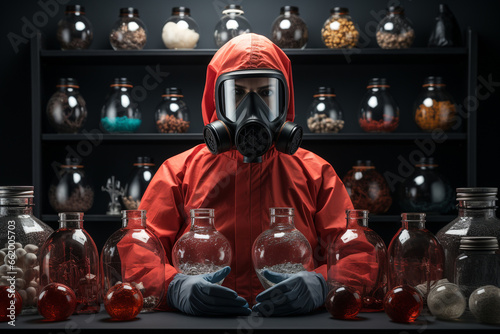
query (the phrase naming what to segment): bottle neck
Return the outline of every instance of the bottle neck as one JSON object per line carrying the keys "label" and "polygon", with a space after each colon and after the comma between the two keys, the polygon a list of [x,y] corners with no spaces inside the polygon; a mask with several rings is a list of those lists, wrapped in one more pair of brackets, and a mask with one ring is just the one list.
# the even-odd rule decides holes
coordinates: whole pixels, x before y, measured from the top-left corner
{"label": "bottle neck", "polygon": [[368,227],[368,217],[369,211],[365,210],[346,210],[346,214],[347,226],[348,230],[349,228]]}
{"label": "bottle neck", "polygon": [[459,206],[458,213],[459,211],[459,217],[481,218],[491,219],[496,217],[496,207],[482,208],[468,208]]}
{"label": "bottle neck", "polygon": [[415,221],[407,221],[403,220],[402,223],[402,228],[405,229],[412,230],[417,229],[421,230],[425,229],[425,220]]}
{"label": "bottle neck", "polygon": [[270,222],[270,228],[294,228],[294,218],[292,215],[288,216],[273,216],[272,214]]}
{"label": "bottle neck", "polygon": [[214,229],[214,218],[212,217],[192,217],[191,220],[191,231],[195,232],[198,231],[205,231],[209,230]]}
{"label": "bottle neck", "polygon": [[62,229],[83,229],[83,220],[60,220],[59,223],[59,228]]}

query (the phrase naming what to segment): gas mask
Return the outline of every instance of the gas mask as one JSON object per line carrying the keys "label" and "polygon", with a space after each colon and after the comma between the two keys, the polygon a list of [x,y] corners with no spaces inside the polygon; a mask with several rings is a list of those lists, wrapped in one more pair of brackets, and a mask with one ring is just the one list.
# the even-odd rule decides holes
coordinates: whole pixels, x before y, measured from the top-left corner
{"label": "gas mask", "polygon": [[205,126],[203,133],[205,142],[211,153],[218,154],[235,148],[243,155],[245,163],[257,163],[262,162],[262,157],[271,147],[273,143],[278,151],[292,155],[297,151],[301,143],[303,131],[301,126],[291,122],[286,121],[288,106],[288,90],[285,78],[279,70],[244,70],[227,73],[218,77],[215,88],[216,111],[218,120]]}

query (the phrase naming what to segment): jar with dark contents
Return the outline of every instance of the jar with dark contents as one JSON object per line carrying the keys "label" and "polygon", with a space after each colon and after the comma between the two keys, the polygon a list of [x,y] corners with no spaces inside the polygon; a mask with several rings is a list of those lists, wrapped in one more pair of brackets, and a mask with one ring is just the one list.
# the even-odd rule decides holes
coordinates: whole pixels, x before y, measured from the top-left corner
{"label": "jar with dark contents", "polygon": [[163,100],[157,105],[155,117],[158,131],[162,133],[184,133],[188,131],[190,123],[189,120],[189,109],[183,99],[184,97],[180,88],[173,87],[166,89],[165,94],[162,95]]}
{"label": "jar with dark contents", "polygon": [[336,133],[342,130],[344,126],[343,113],[342,109],[335,97],[336,97],[333,88],[327,87],[319,87],[315,95],[313,95],[314,100],[310,106],[308,112],[309,116],[307,120],[307,124],[310,131],[314,133]]}
{"label": "jar with dark contents", "polygon": [[127,210],[138,210],[142,197],[146,190],[155,172],[154,169],[155,165],[152,158],[144,156],[145,157],[137,157],[137,161],[133,164],[133,168],[125,186],[125,191],[122,197],[122,203]]}
{"label": "jar with dark contents", "polygon": [[380,47],[384,49],[397,49],[408,48],[412,45],[415,35],[414,30],[411,24],[405,16],[405,13],[403,8],[399,6],[391,6],[387,9],[388,13],[378,24],[376,36],[377,42]]}
{"label": "jar with dark contents", "polygon": [[110,43],[114,50],[139,50],[143,49],[147,41],[147,32],[145,24],[139,17],[138,9],[129,7],[127,8],[121,8],[120,11],[119,18],[113,26],[110,35]]}
{"label": "jar with dark contents", "polygon": [[392,204],[392,200],[388,184],[384,178],[375,168],[375,167],[370,160],[364,161],[358,160],[356,164],[343,178],[343,182],[355,209],[364,210],[369,210],[370,213],[377,214],[381,214],[387,212]]}
{"label": "jar with dark contents", "polygon": [[324,24],[321,32],[322,34],[322,39],[325,45],[329,48],[351,48],[356,47],[359,39],[359,33],[352,20],[348,8],[336,7],[331,10],[331,15]]}
{"label": "jar with dark contents", "polygon": [[200,35],[199,32],[199,27],[196,21],[191,17],[189,8],[180,6],[182,7],[174,7],[172,10],[172,14],[170,18],[168,18],[162,29],[162,39],[165,46],[169,49],[194,49],[198,43]]}
{"label": "jar with dark contents", "polygon": [[457,115],[455,102],[452,96],[447,91],[442,77],[436,76],[429,76],[424,82],[422,91],[417,98],[414,105],[414,118],[416,123],[423,131],[430,132],[437,129],[444,131],[450,130],[453,125],[455,125]]}
{"label": "jar with dark contents", "polygon": [[361,127],[365,132],[392,132],[399,126],[399,108],[396,102],[390,93],[390,87],[385,78],[371,78],[368,84],[367,91],[361,101],[358,120]]}
{"label": "jar with dark contents", "polygon": [[80,5],[67,5],[65,12],[65,17],[59,21],[57,31],[57,38],[61,46],[61,50],[75,50],[88,49],[92,43],[93,37],[93,28],[91,23],[85,15],[85,8]]}
{"label": "jar with dark contents", "polygon": [[83,126],[87,118],[87,110],[86,103],[80,93],[77,80],[70,78],[61,78],[56,86],[57,90],[51,97],[48,102],[46,111],[49,123],[54,130],[59,133],[77,133]]}
{"label": "jar with dark contents", "polygon": [[74,158],[66,158],[65,164],[60,166],[60,169],[57,174],[53,179],[50,185],[48,194],[49,198],[49,202],[55,212],[87,212],[92,207],[94,200],[94,191],[90,181],[84,170],[84,166],[80,164],[78,160]]}
{"label": "jar with dark contents", "polygon": [[294,6],[285,6],[280,8],[280,16],[277,17],[273,23],[271,31],[271,40],[281,48],[297,48],[301,49],[305,48],[308,40],[308,31],[306,23],[299,15],[299,8]]}
{"label": "jar with dark contents", "polygon": [[132,99],[131,92],[133,86],[127,78],[115,78],[114,82],[110,86],[111,89],[102,108],[100,125],[102,129],[108,133],[131,133],[137,131],[141,124],[142,123],[141,116],[137,103]]}
{"label": "jar with dark contents", "polygon": [[214,39],[216,46],[220,48],[229,40],[242,34],[248,33],[252,32],[252,28],[249,22],[244,15],[244,11],[240,5],[231,4],[226,6],[222,12],[223,16],[219,20],[216,25],[214,31]]}

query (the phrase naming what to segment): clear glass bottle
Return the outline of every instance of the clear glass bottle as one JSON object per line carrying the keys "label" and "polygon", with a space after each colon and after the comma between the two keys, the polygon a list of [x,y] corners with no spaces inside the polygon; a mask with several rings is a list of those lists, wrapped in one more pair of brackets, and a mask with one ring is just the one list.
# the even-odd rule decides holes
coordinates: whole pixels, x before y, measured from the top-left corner
{"label": "clear glass bottle", "polygon": [[129,7],[120,9],[119,19],[115,23],[112,28],[109,39],[111,45],[114,50],[142,50],[147,42],[147,30],[145,24],[139,17],[138,9]]}
{"label": "clear glass bottle", "polygon": [[144,299],[142,312],[152,312],[159,303],[164,294],[165,268],[165,251],[159,239],[146,226],[146,210],[122,210],[122,228],[112,234],[106,242],[101,252],[102,296],[106,295],[107,291],[116,284],[129,283],[140,290]]}
{"label": "clear glass bottle", "polygon": [[137,103],[132,99],[131,92],[133,86],[127,78],[115,78],[114,83],[110,85],[111,89],[102,108],[100,125],[103,130],[109,133],[129,133],[136,132],[142,123],[141,116]]}
{"label": "clear glass bottle", "polygon": [[80,50],[89,48],[93,39],[93,28],[91,23],[85,15],[85,10],[84,6],[78,5],[67,5],[65,12],[65,17],[59,21],[57,31],[57,38],[62,50]]}
{"label": "clear glass bottle", "polygon": [[169,49],[193,49],[196,47],[200,37],[198,24],[196,22],[190,15],[190,9],[186,7],[174,7],[172,10],[172,16],[168,19],[163,27],[162,34],[162,39],[165,46]]}
{"label": "clear glass bottle", "polygon": [[359,32],[354,24],[347,8],[337,7],[331,9],[331,15],[324,24],[321,32],[323,43],[329,48],[351,48],[356,47],[359,39]]}
{"label": "clear glass bottle", "polygon": [[291,274],[303,271],[311,271],[314,267],[314,263],[312,255],[312,249],[307,239],[294,225],[294,208],[270,208],[270,226],[257,237],[252,246],[252,257],[254,268],[263,287],[266,289],[274,285],[263,276],[262,272],[267,269],[274,272]]}
{"label": "clear glass bottle", "polygon": [[440,129],[443,131],[447,131],[455,124],[457,115],[455,102],[452,96],[446,90],[442,77],[428,76],[424,82],[422,91],[418,96],[414,104],[414,118],[416,123],[423,131],[430,132],[436,129]]}
{"label": "clear glass bottle", "polygon": [[399,109],[398,105],[390,93],[390,87],[385,78],[371,78],[368,84],[367,91],[361,101],[359,114],[358,118],[360,126],[365,132],[393,132],[399,126]]}
{"label": "clear glass bottle", "polygon": [[77,299],[77,304],[75,314],[98,313],[100,309],[99,294],[100,279],[99,276],[99,258],[97,249],[95,243],[87,232],[83,227],[83,218],[84,214],[79,212],[67,212],[63,213],[59,213],[59,229],[52,233],[40,250],[40,282],[42,288],[51,283],[58,283],[63,284],[69,287],[75,292]]}
{"label": "clear glass bottle", "polygon": [[338,234],[334,241],[328,247],[327,252],[328,274],[328,282],[330,286],[334,286],[343,285],[351,287],[359,291],[363,304],[361,312],[377,312],[383,310],[383,301],[387,291],[388,279],[387,274],[388,270],[387,255],[387,249],[384,242],[378,234],[368,227],[368,210],[346,210],[346,217],[347,223],[346,230]]}
{"label": "clear glass bottle", "polygon": [[308,41],[308,31],[306,23],[299,15],[299,8],[294,6],[285,6],[280,8],[280,15],[275,20],[272,25],[271,32],[271,40],[281,48],[295,48],[304,49]]}
{"label": "clear glass bottle", "polygon": [[412,44],[415,37],[415,33],[413,27],[405,16],[405,13],[403,7],[397,6],[390,6],[387,10],[388,14],[381,20],[377,27],[376,39],[379,46],[384,49],[396,49],[409,48]]}
{"label": "clear glass bottle", "polygon": [[454,262],[460,252],[459,251],[461,237],[468,236],[494,236],[500,239],[500,221],[496,216],[495,212],[496,208],[496,202],[497,188],[457,188],[458,213],[458,217],[442,228],[436,235],[443,247],[446,259],[445,278],[451,282],[455,282],[454,266]]}
{"label": "clear glass bottle", "polygon": [[499,246],[497,237],[484,237],[476,236],[474,237],[461,237],[459,250],[460,252],[455,261],[455,284],[457,284],[467,300],[473,291],[483,286],[490,285],[500,287],[500,255],[498,252]]}
{"label": "clear glass bottle", "polygon": [[370,160],[364,161],[358,160],[355,166],[354,165],[343,178],[343,182],[353,204],[355,209],[364,209],[374,214],[381,214],[388,211],[392,203],[392,199],[389,188],[385,179],[375,168],[375,167]]}
{"label": "clear glass bottle", "polygon": [[[39,278],[39,269],[40,255],[39,250],[54,230],[33,215],[34,195],[33,186],[0,186],[0,286],[10,286],[10,282],[6,279],[10,276],[15,276],[15,287],[21,296],[23,304],[22,314],[37,314],[37,297],[41,289]],[[14,264],[5,261],[10,261],[14,260]],[[9,272],[15,272],[15,274],[6,274]],[[12,265],[14,270],[10,266]]]}
{"label": "clear glass bottle", "polygon": [[[191,223],[190,231],[181,236],[175,244],[172,250],[172,263],[178,272],[188,275],[195,275],[215,272],[231,264],[232,258],[232,251],[231,246],[227,238],[220,232],[216,230],[214,223],[215,218],[214,213],[214,209],[206,208],[190,209]],[[222,285],[222,281],[217,283]]]}
{"label": "clear glass bottle", "polygon": [[399,191],[399,202],[400,206],[403,211],[413,212],[418,211],[436,214],[445,214],[449,212],[453,209],[454,193],[449,181],[437,170],[439,166],[432,157],[427,158],[422,158],[415,166],[415,170],[402,184]]}
{"label": "clear glass bottle", "polygon": [[49,188],[48,197],[49,195],[49,202],[52,207],[57,213],[62,212],[86,212],[92,207],[94,200],[94,192],[93,187],[86,174],[84,168],[77,159],[71,158],[66,158],[65,164],[60,166],[60,170],[53,179]]}
{"label": "clear glass bottle", "polygon": [[87,110],[86,103],[79,91],[79,86],[76,80],[72,78],[60,78],[58,83],[56,86],[57,90],[51,97],[48,102],[46,111],[49,123],[54,130],[59,133],[77,133],[83,126],[87,118]]}
{"label": "clear glass bottle", "polygon": [[443,278],[444,268],[444,254],[442,246],[433,234],[425,228],[425,213],[402,213],[402,226],[398,231],[391,241],[388,248],[389,264],[389,281],[390,289],[405,284],[417,289],[421,292],[425,302],[428,292]]}
{"label": "clear glass bottle", "polygon": [[155,173],[154,169],[155,165],[152,158],[144,156],[145,157],[137,157],[136,161],[133,165],[132,171],[125,186],[125,190],[122,199],[124,206],[127,210],[138,210],[142,197]]}
{"label": "clear glass bottle", "polygon": [[343,111],[340,105],[335,98],[336,96],[333,89],[329,87],[319,87],[316,93],[313,97],[314,99],[308,110],[309,116],[307,120],[307,124],[310,131],[314,133],[336,133],[342,130],[344,126]]}
{"label": "clear glass bottle", "polygon": [[214,34],[214,39],[216,46],[220,48],[229,40],[242,34],[248,33],[252,33],[252,28],[248,20],[245,18],[243,8],[239,5],[231,4],[226,6],[222,13],[223,15],[217,23],[215,27]]}
{"label": "clear glass bottle", "polygon": [[180,88],[173,87],[171,88],[166,88],[165,94],[162,95],[162,100],[156,108],[155,118],[158,131],[162,133],[184,133],[188,131],[190,123],[189,109],[183,99],[184,97]]}

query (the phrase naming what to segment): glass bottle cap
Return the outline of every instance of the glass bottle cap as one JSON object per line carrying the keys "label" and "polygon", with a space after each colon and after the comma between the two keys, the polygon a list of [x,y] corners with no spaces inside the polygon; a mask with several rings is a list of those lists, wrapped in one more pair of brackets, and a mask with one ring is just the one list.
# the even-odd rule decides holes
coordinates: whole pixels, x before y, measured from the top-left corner
{"label": "glass bottle cap", "polygon": [[34,187],[32,186],[0,186],[0,197],[3,198],[33,198],[34,196]]}
{"label": "glass bottle cap", "polygon": [[344,7],[335,7],[330,10],[330,12],[333,14],[341,14],[345,15],[350,13],[349,12],[348,8]]}
{"label": "glass bottle cap", "polygon": [[280,8],[280,14],[284,14],[286,12],[291,12],[296,14],[299,15],[299,8],[296,6],[285,6]]}
{"label": "glass bottle cap", "polygon": [[473,187],[469,188],[456,188],[457,194],[457,201],[493,201],[497,200],[496,195],[497,197],[498,188],[490,187]]}
{"label": "glass bottle cap", "polygon": [[81,5],[67,5],[65,11],[65,13],[80,13],[85,12],[85,7]]}
{"label": "glass bottle cap", "polygon": [[404,8],[400,6],[389,6],[387,10],[387,11],[391,13],[404,14]]}
{"label": "glass bottle cap", "polygon": [[68,87],[79,88],[79,86],[77,80],[73,78],[59,78],[58,82],[56,86],[57,87]]}
{"label": "glass bottle cap", "polygon": [[131,15],[138,16],[139,14],[138,9],[132,7],[129,7],[125,8],[121,8],[120,11],[120,15],[122,16]]}
{"label": "glass bottle cap", "polygon": [[387,79],[385,78],[371,78],[368,83],[368,84],[367,88],[380,87],[390,87],[387,82]]}
{"label": "glass bottle cap", "polygon": [[462,237],[460,241],[460,250],[495,250],[499,249],[498,240],[496,237],[478,236],[473,236],[471,237]]}
{"label": "glass bottle cap", "polygon": [[172,15],[177,15],[181,13],[188,15],[190,15],[190,9],[186,7],[182,6],[178,6],[180,7],[173,7],[172,10]]}

